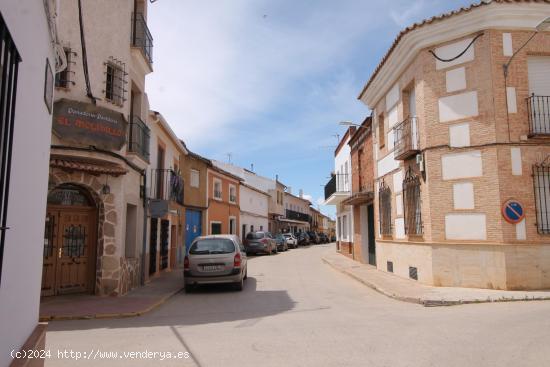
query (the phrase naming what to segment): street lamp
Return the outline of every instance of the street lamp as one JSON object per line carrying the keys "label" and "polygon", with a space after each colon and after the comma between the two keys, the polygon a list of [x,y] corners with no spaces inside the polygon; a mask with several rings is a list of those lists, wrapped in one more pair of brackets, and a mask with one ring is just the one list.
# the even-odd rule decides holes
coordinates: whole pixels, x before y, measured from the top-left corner
{"label": "street lamp", "polygon": [[543,20],[535,27],[535,31],[534,32],[526,42],[516,51],[513,54],[506,64],[503,65],[505,79],[507,78],[508,74],[509,65],[510,65],[514,58],[532,39],[536,34],[542,31],[544,31],[550,27],[550,17],[548,17]]}

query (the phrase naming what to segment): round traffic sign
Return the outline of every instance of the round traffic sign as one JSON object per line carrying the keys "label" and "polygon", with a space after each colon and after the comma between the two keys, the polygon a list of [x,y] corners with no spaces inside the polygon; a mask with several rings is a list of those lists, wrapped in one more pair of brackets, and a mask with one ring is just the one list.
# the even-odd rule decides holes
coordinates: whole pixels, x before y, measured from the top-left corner
{"label": "round traffic sign", "polygon": [[521,222],[525,216],[525,212],[523,206],[518,200],[510,199],[503,204],[502,209],[502,214],[505,220],[511,224],[515,224]]}

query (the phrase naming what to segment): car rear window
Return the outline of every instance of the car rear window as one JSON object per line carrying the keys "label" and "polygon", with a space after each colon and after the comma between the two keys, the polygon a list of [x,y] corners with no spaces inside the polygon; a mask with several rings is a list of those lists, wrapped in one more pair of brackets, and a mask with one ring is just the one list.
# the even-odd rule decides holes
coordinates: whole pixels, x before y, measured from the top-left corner
{"label": "car rear window", "polygon": [[251,240],[257,239],[261,239],[264,238],[264,232],[251,232],[247,234],[246,239]]}
{"label": "car rear window", "polygon": [[205,239],[194,242],[189,251],[190,254],[200,255],[201,254],[224,254],[231,253],[235,251],[235,246],[232,240],[226,239]]}

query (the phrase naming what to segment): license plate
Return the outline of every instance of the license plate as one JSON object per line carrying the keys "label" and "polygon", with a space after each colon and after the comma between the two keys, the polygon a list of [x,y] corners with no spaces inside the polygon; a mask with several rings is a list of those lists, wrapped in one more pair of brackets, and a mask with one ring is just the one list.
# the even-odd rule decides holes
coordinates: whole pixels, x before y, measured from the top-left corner
{"label": "license plate", "polygon": [[219,271],[223,269],[223,266],[219,265],[204,265],[202,268],[203,271],[206,272],[212,272]]}

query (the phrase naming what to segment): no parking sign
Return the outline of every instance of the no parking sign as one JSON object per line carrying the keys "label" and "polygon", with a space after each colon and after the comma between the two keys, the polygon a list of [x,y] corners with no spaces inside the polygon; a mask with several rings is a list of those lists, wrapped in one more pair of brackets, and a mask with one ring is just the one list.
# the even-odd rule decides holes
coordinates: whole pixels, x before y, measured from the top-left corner
{"label": "no parking sign", "polygon": [[502,209],[502,214],[505,220],[511,224],[515,224],[521,222],[525,216],[525,212],[522,204],[518,201],[514,199],[510,199],[503,204]]}

